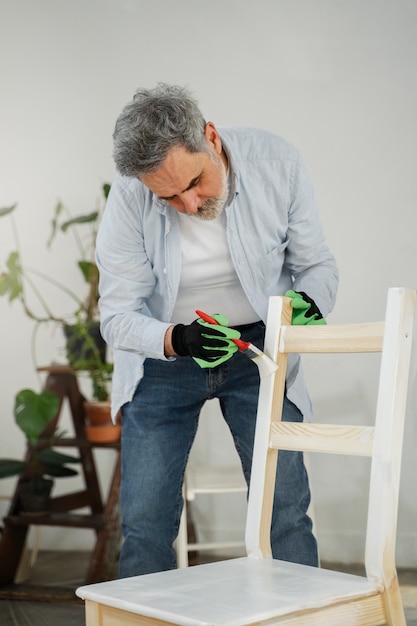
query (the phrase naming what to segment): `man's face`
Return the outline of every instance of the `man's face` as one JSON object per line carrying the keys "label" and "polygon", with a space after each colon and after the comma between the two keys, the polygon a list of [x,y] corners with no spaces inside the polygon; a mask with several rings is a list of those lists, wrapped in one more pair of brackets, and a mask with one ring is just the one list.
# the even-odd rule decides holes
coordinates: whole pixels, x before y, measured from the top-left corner
{"label": "man's face", "polygon": [[183,147],[173,148],[169,151],[164,163],[157,171],[142,175],[141,180],[153,193],[166,202],[179,212],[206,220],[214,219],[221,211],[226,201],[228,193],[225,155],[222,153],[221,142],[215,127],[209,123],[205,132],[209,153],[203,152],[191,153]]}

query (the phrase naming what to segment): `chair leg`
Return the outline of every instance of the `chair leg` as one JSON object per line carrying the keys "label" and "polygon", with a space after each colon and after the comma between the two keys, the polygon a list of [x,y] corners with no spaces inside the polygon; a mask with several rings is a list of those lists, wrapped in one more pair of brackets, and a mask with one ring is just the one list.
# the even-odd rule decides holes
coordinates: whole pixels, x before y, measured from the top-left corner
{"label": "chair leg", "polygon": [[183,498],[184,502],[180,522],[179,530],[177,538],[175,544],[176,555],[177,561],[177,568],[184,568],[188,566],[188,543],[187,520],[187,504],[185,496],[184,488],[183,491]]}
{"label": "chair leg", "polygon": [[320,557],[318,539],[316,529],[317,528],[315,512],[314,503],[314,493],[312,485],[310,467],[311,469],[310,460],[310,456],[306,451],[304,454],[304,463],[307,473],[309,477],[310,495],[311,496],[309,508],[308,508],[307,512],[313,524],[313,533],[316,539],[318,547],[318,561],[320,567]]}

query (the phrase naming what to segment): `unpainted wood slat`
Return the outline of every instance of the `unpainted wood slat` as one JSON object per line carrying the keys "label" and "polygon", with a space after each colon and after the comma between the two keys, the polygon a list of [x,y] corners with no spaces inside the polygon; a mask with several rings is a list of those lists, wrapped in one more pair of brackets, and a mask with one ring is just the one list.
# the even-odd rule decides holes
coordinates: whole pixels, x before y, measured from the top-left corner
{"label": "unpainted wood slat", "polygon": [[374,323],[350,324],[307,326],[286,326],[282,327],[279,344],[279,351],[289,353],[345,353],[378,352],[382,350],[384,327],[384,322],[376,322]]}
{"label": "unpainted wood slat", "polygon": [[[91,622],[95,626],[172,626],[173,622],[128,612],[115,608],[103,605],[99,605],[100,613],[100,618],[98,622]],[[90,626],[89,622],[86,623]]]}
{"label": "unpainted wood slat", "polygon": [[[301,611],[288,617],[280,616],[247,622],[247,626],[344,626],[348,624],[366,626],[372,626],[385,624],[385,613],[381,595],[375,595],[358,599],[347,599],[347,603],[338,603],[324,608],[311,611]],[[159,619],[128,612],[108,606],[86,601],[87,626],[167,626],[174,623]]]}
{"label": "unpainted wood slat", "polygon": [[308,452],[315,452],[361,456],[371,456],[372,452],[374,431],[373,427],[345,425],[282,422],[273,422],[271,426],[270,439],[270,448],[285,450],[302,450]]}
{"label": "unpainted wood slat", "polygon": [[339,603],[319,609],[310,611],[301,611],[290,616],[286,617],[278,617],[250,623],[248,626],[345,626],[349,625],[354,626],[381,626],[387,624],[382,598],[380,595],[375,595],[358,599],[349,600],[345,603]]}

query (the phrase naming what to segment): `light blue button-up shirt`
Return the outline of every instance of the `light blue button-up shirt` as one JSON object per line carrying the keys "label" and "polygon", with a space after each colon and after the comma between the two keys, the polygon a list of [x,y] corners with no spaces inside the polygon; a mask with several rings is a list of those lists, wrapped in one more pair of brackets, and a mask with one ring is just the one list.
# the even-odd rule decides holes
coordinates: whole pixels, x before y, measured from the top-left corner
{"label": "light blue button-up shirt", "polygon": [[[327,316],[334,304],[338,281],[336,262],[326,243],[314,197],[313,188],[299,152],[285,140],[269,132],[251,128],[227,127],[219,130],[232,174],[232,199],[225,209],[227,220],[227,234],[232,262],[250,304],[262,320],[266,321],[269,296],[283,294],[290,288],[307,293],[316,303],[323,315]],[[96,257],[100,273],[100,306],[102,335],[113,350],[114,368],[112,391],[112,411],[114,416],[123,404],[130,401],[143,375],[143,364],[146,357],[168,360],[164,355],[164,338],[176,300],[181,272],[181,239],[176,210],[158,198],[136,178],[117,176],[112,186],[97,238]],[[311,416],[310,401],[303,381],[299,358],[295,355],[289,365],[287,379],[287,395],[299,408],[308,420]]]}

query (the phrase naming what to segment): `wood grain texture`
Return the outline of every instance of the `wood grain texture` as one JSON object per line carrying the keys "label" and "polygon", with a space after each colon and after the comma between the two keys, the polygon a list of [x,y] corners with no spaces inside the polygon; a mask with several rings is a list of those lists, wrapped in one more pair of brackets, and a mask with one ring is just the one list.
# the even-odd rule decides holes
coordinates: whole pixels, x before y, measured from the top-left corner
{"label": "wood grain texture", "polygon": [[292,423],[286,422],[273,422],[271,426],[270,445],[273,448],[289,450],[302,450],[306,452],[316,452],[347,455],[368,456],[372,455],[374,435],[374,427],[331,424]]}

